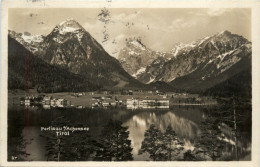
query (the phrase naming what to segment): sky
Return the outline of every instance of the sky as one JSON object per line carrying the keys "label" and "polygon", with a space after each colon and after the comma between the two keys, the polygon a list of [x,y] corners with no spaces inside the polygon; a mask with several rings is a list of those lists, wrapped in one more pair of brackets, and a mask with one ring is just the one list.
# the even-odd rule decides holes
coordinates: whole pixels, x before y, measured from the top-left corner
{"label": "sky", "polygon": [[[13,30],[19,33],[28,32],[34,35],[48,35],[57,24],[67,19],[73,18],[83,26],[105,49],[112,56],[116,57],[119,52],[125,45],[125,39],[132,37],[141,38],[143,44],[155,51],[169,52],[178,42],[187,43],[215,34],[222,31],[227,30],[235,34],[241,35],[251,41],[251,9],[243,8],[108,8],[109,14],[109,21],[106,25],[98,16],[103,8],[14,8],[9,10],[9,30]],[[104,35],[108,35],[108,40],[104,42]]]}

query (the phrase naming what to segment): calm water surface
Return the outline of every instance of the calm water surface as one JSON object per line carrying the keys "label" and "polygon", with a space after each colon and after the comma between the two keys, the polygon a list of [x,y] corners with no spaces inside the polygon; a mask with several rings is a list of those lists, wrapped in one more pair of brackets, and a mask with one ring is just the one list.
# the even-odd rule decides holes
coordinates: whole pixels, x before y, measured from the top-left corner
{"label": "calm water surface", "polygon": [[[102,129],[110,119],[122,121],[123,125],[128,127],[129,135],[129,139],[131,140],[132,152],[134,160],[150,160],[147,154],[138,155],[138,152],[141,147],[145,131],[153,124],[164,133],[168,126],[171,126],[178,136],[184,143],[184,148],[194,150],[194,139],[201,133],[199,125],[201,120],[205,119],[208,112],[205,112],[205,110],[209,111],[213,109],[206,109],[198,106],[182,107],[175,107],[170,109],[156,110],[152,109],[144,110],[130,110],[117,108],[104,110],[102,109],[98,110],[86,109],[59,109],[61,108],[44,109],[40,107],[9,106],[8,119],[8,141],[9,157],[21,143],[17,142],[17,137],[20,135],[25,142],[23,148],[28,154],[22,158],[27,161],[46,161],[46,140],[41,136],[43,132],[39,128],[50,126],[51,122],[62,116],[71,121],[72,125],[80,123],[90,128],[89,130],[91,137],[95,138],[99,136]],[[227,127],[223,131],[226,143],[222,154],[233,157],[235,153],[234,146],[234,138],[232,135],[232,130]],[[251,139],[244,137],[243,141],[239,141],[239,152],[242,154],[251,150]],[[246,133],[245,136],[249,136]]]}

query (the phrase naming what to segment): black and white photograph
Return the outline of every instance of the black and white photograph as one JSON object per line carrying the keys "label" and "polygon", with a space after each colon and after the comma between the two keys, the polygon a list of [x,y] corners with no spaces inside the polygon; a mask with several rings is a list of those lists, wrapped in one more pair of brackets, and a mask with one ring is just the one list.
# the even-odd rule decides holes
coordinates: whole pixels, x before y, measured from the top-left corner
{"label": "black and white photograph", "polygon": [[76,162],[163,161],[201,161],[252,161],[252,141],[254,130],[259,131],[252,126],[253,115],[252,104],[252,47],[253,43],[252,28],[252,8],[224,8],[207,7],[202,8],[146,7],[126,8],[109,6],[112,1],[106,1],[108,5],[92,8],[85,7],[65,8],[17,7],[8,9],[7,55],[7,127],[7,162]]}

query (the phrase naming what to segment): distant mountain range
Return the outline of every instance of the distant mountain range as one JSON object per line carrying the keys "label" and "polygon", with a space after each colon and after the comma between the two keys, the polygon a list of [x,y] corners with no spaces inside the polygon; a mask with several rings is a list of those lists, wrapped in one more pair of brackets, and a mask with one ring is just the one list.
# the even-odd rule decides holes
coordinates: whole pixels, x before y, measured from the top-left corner
{"label": "distant mountain range", "polygon": [[[185,45],[177,45],[175,51],[174,56],[168,61],[163,61],[160,56],[159,60],[156,60],[146,68],[145,72],[139,76],[140,80],[145,83],[155,81],[173,82],[174,80],[178,78],[189,74],[200,69],[199,67],[203,65],[205,66],[203,69],[207,69],[206,66],[216,66],[221,72],[223,72],[238,62],[240,58],[236,59],[235,56],[240,50],[242,47],[247,47],[249,49],[242,49],[242,53],[244,50],[249,57],[248,52],[251,52],[251,42],[242,37],[231,33],[226,31],[214,35]],[[219,73],[215,69],[214,73]],[[156,66],[161,68],[152,68]],[[201,76],[201,77],[207,78],[207,76]],[[234,56],[229,56],[233,54]]]}
{"label": "distant mountain range", "polygon": [[[218,85],[218,84],[227,85],[223,83],[241,72],[245,73],[245,71],[250,72],[248,75],[251,75],[251,66],[252,45],[250,41],[241,36],[232,33],[228,31],[224,31],[214,35],[195,41],[189,44],[178,43],[170,52],[167,57],[158,55],[156,58],[151,58],[148,66],[136,67],[140,69],[138,75],[135,75],[136,79],[144,83],[149,84],[160,81],[161,82],[166,82],[177,90],[193,92],[204,92],[209,89]],[[145,54],[141,54],[144,52],[140,52],[140,54],[135,54],[135,57],[142,57],[139,59],[146,59],[150,57]],[[245,80],[242,82],[249,82],[245,85],[251,85],[251,80]],[[128,59],[129,64],[133,63]],[[128,44],[126,47],[131,49]],[[246,89],[250,92],[252,90]]]}
{"label": "distant mountain range", "polygon": [[[137,87],[143,85],[143,84],[131,77],[122,67],[118,60],[110,56],[96,40],[82,27],[79,23],[72,19],[68,19],[55,27],[52,32],[45,37],[35,46],[33,41],[31,43],[24,40],[24,35],[18,35],[13,31],[9,31],[9,36],[17,41],[43,61],[50,65],[57,67],[65,72],[69,72],[80,76],[86,79],[94,85],[97,85],[109,89],[113,87],[121,88],[124,87]],[[9,45],[9,48],[13,48],[15,46]],[[31,37],[32,40],[36,38]]]}
{"label": "distant mountain range", "polygon": [[[150,89],[159,89],[167,91],[183,91],[199,93],[206,92],[213,95],[219,95],[215,90],[221,87],[224,92],[228,90],[240,90],[244,92],[251,92],[251,64],[252,46],[251,42],[241,36],[225,31],[216,34],[193,42],[189,44],[183,44],[179,43],[168,53],[154,51],[143,44],[140,38],[131,38],[126,40],[126,45],[119,53],[118,60],[108,54],[98,42],[76,21],[72,19],[68,19],[55,27],[49,35],[43,37],[42,35],[34,36],[28,33],[19,33],[9,30],[9,60],[19,61],[22,63],[26,63],[25,59],[27,55],[36,62],[42,64],[39,70],[36,65],[33,72],[41,74],[37,77],[32,76],[31,86],[44,85],[44,78],[46,74],[42,74],[41,71],[45,71],[51,74],[54,71],[46,69],[53,69],[58,73],[63,73],[59,78],[53,76],[52,80],[60,84],[65,89],[72,89],[71,85],[67,88],[64,84],[66,76],[73,76],[75,81],[72,85],[78,84],[82,88],[92,90],[101,88],[106,89],[118,88],[123,89],[127,88]],[[21,70],[15,70],[13,64],[9,62],[9,87],[14,88],[18,87],[13,83],[25,83],[23,78],[26,72],[24,69],[29,65],[20,66]],[[236,81],[239,77],[246,78],[243,81],[239,80],[240,85],[248,85],[244,87],[239,86]],[[13,48],[21,53],[15,52]]]}

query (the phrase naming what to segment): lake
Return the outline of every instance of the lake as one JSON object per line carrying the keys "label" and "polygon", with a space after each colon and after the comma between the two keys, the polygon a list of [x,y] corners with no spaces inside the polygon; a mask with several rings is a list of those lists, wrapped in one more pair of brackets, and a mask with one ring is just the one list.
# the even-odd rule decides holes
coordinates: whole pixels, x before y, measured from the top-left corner
{"label": "lake", "polygon": [[[51,153],[56,154],[48,150],[48,143],[53,140],[56,148],[55,142],[58,138],[54,131],[42,131],[40,128],[54,126],[53,121],[62,120],[56,126],[60,127],[67,126],[80,126],[89,128],[87,133],[91,139],[98,140],[103,132],[104,126],[105,128],[110,120],[119,121],[122,123],[122,127],[127,127],[128,135],[127,139],[131,141],[130,146],[133,160],[138,161],[152,160],[150,154],[146,152],[142,154],[138,154],[145,138],[145,133],[152,125],[163,134],[166,132],[167,127],[171,127],[175,131],[178,138],[183,144],[182,154],[188,150],[195,152],[196,148],[196,141],[204,131],[201,127],[201,121],[205,120],[213,112],[217,112],[221,109],[219,107],[183,106],[177,106],[166,109],[134,109],[130,110],[125,108],[93,109],[85,108],[81,109],[71,108],[55,108],[45,109],[40,106],[30,106],[10,105],[8,109],[8,160],[25,161],[41,161],[54,160],[47,157],[46,155]],[[228,126],[223,122],[220,126],[223,144],[221,150],[221,157],[218,157],[218,160],[250,160],[251,154],[251,131],[250,127],[246,128],[248,120],[251,120],[251,111],[243,111],[250,113],[248,117],[244,119],[243,128],[239,128],[239,135],[235,138],[232,126]],[[75,132],[70,132],[70,136],[62,136],[62,140],[69,142],[83,140],[82,138],[79,138]],[[95,152],[95,147],[93,153],[85,160],[94,160]],[[63,149],[67,152],[73,151],[69,149]],[[51,157],[55,159],[56,155]],[[67,146],[65,141],[64,147]],[[61,154],[59,150],[59,156]],[[210,160],[206,158],[205,160]]]}

